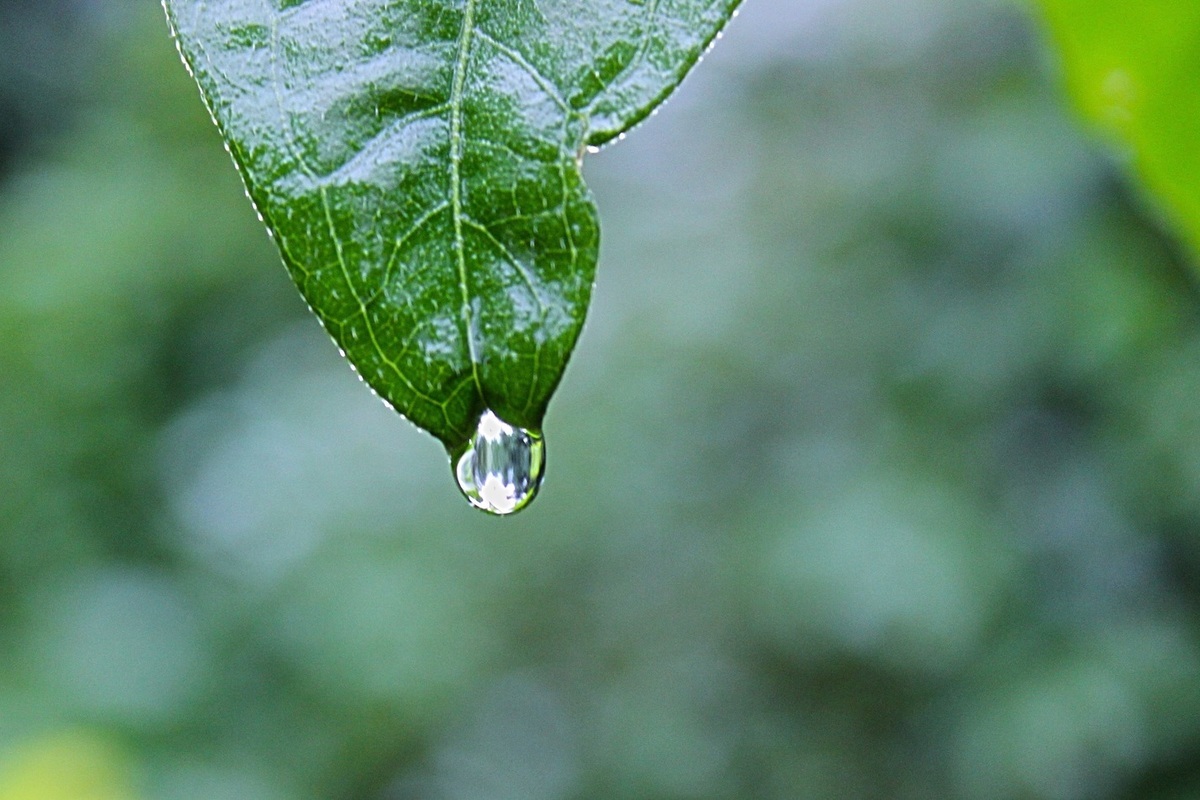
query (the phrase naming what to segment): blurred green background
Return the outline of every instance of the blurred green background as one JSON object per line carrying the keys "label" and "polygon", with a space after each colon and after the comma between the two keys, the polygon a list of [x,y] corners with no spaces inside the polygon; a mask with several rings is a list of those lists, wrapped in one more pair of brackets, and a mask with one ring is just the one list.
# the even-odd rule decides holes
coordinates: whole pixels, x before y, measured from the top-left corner
{"label": "blurred green background", "polygon": [[487,519],[458,496],[441,446],[385,409],[354,377],[293,290],[170,43],[160,8],[147,0],[0,0],[0,743],[0,800],[666,800],[756,798],[1003,798],[1181,800],[1200,797],[1200,298],[1184,253],[1117,162],[1070,114],[1054,57],[1024,6],[987,0],[749,0],[721,43],[656,118],[585,165],[605,223],[599,281],[587,328],[547,420],[548,477],[538,502],[514,519]]}

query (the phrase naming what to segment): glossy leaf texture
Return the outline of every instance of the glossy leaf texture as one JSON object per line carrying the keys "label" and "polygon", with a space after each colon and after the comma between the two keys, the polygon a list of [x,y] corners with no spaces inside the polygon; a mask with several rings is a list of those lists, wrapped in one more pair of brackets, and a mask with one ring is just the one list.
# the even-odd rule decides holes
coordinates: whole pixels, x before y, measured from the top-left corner
{"label": "glossy leaf texture", "polygon": [[1073,100],[1085,116],[1115,137],[1131,156],[1140,176],[1164,206],[1167,215],[1191,245],[1193,256],[1200,256],[1200,116],[1200,4],[1193,0],[1155,0],[1141,3],[1124,0],[1037,0],[1061,57],[1066,84]]}
{"label": "glossy leaf texture", "polygon": [[649,114],[679,83],[734,12],[736,0],[287,0],[164,0],[176,41],[298,288],[364,380],[391,405],[453,449],[467,441],[485,407],[513,425],[537,431],[581,329],[593,286],[599,236],[596,208],[579,170],[586,148],[606,143]]}

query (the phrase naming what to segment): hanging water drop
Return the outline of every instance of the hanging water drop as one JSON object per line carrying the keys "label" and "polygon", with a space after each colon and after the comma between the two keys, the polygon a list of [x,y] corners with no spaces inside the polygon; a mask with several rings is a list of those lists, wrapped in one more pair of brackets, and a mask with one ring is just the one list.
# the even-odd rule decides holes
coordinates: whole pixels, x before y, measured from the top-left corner
{"label": "hanging water drop", "polygon": [[504,515],[516,512],[526,506],[535,496],[543,476],[545,461],[544,442],[540,434],[506,423],[490,410],[486,410],[481,416],[475,433],[454,461],[455,474],[459,487],[472,505],[493,514]]}

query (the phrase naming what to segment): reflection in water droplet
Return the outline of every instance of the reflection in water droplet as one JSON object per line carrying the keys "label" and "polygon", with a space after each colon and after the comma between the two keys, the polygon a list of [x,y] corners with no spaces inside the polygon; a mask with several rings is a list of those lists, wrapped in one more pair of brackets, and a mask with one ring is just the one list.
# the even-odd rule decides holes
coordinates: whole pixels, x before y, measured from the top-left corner
{"label": "reflection in water droplet", "polygon": [[526,506],[535,496],[543,476],[545,461],[544,443],[540,434],[509,425],[488,409],[481,416],[475,435],[458,455],[455,465],[456,478],[460,488],[472,505],[494,514],[503,515],[515,512]]}

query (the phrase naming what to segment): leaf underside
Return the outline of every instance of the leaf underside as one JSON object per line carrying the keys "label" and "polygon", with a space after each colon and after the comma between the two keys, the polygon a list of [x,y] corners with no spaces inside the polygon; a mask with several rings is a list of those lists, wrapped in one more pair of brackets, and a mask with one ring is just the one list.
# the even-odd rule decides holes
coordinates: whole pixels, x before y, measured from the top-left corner
{"label": "leaf underside", "polygon": [[163,0],[177,42],[296,285],[362,378],[388,403],[453,449],[466,440],[485,406],[513,425],[537,430],[583,324],[594,278],[599,236],[596,208],[579,170],[584,150],[612,139],[649,114],[679,83],[734,12],[736,0]]}

